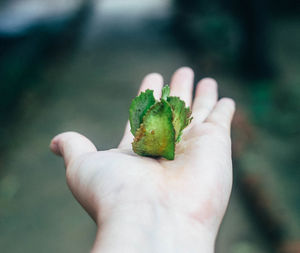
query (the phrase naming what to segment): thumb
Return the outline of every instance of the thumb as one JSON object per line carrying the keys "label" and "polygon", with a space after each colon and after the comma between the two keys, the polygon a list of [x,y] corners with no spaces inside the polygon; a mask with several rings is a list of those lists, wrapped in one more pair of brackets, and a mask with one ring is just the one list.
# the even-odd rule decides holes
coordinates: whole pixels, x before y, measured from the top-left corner
{"label": "thumb", "polygon": [[52,152],[58,155],[63,157],[65,162],[65,166],[67,167],[71,160],[75,159],[81,155],[92,152],[96,152],[97,150],[93,143],[87,138],[84,136],[78,133],[74,132],[66,132],[58,135],[53,138],[50,144],[50,148]]}

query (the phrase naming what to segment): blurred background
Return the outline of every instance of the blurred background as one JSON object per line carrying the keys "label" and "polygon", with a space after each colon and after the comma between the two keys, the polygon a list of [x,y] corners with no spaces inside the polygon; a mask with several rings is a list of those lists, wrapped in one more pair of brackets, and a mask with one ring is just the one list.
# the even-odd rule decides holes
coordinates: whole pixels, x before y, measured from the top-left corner
{"label": "blurred background", "polygon": [[66,185],[62,160],[51,154],[48,147],[51,138],[58,133],[69,130],[79,131],[92,139],[99,149],[108,149],[118,146],[128,115],[128,109],[143,77],[149,72],[160,72],[165,78],[165,83],[169,82],[171,75],[178,67],[186,65],[194,68],[197,80],[207,76],[216,78],[220,86],[220,95],[232,97],[236,100],[238,109],[234,121],[233,131],[234,181],[232,197],[217,242],[217,253],[300,253],[300,160],[299,156],[300,54],[300,5],[298,0],[280,0],[276,1],[258,0],[247,1],[227,0],[70,0],[0,0],[0,248],[2,252],[88,252],[92,245],[96,229],[95,225],[73,198]]}

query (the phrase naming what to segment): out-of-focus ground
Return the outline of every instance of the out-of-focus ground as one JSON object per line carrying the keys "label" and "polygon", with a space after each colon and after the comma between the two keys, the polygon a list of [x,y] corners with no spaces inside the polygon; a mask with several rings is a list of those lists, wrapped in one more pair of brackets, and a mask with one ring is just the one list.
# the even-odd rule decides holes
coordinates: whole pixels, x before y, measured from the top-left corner
{"label": "out-of-focus ground", "polygon": [[[100,150],[116,147],[122,135],[128,116],[128,109],[131,99],[135,96],[142,78],[149,72],[158,72],[164,75],[165,83],[169,83],[171,75],[179,66],[190,65],[195,69],[197,79],[211,74],[220,84],[220,95],[232,97],[236,100],[238,111],[233,130],[235,151],[234,158],[235,179],[232,197],[217,242],[217,253],[263,253],[272,252],[279,247],[293,248],[294,242],[300,241],[300,203],[299,184],[300,178],[298,148],[299,140],[300,70],[300,23],[299,19],[279,18],[273,21],[270,33],[272,44],[271,54],[277,73],[276,78],[269,80],[250,81],[237,74],[234,65],[213,68],[201,69],[202,63],[200,58],[198,65],[167,31],[167,23],[150,20],[137,23],[137,19],[114,21],[114,16],[103,19],[96,16],[86,23],[82,33],[76,39],[76,45],[70,49],[65,44],[60,51],[52,50],[49,56],[44,56],[19,81],[21,85],[30,87],[21,92],[7,124],[1,128],[0,185],[0,248],[5,252],[88,252],[94,239],[96,228],[93,222],[74,199],[66,186],[62,160],[50,153],[48,146],[52,137],[58,133],[70,130],[77,131],[84,134],[92,140]],[[280,245],[271,241],[280,238]],[[18,61],[22,61],[23,50],[21,52]],[[9,67],[18,64],[10,63]],[[286,252],[300,252],[291,250]]]}

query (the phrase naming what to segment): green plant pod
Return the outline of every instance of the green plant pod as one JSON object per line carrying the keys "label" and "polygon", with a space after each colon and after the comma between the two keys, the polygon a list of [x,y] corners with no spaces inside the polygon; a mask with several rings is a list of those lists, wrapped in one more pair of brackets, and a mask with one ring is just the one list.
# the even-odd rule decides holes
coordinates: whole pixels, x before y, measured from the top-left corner
{"label": "green plant pod", "polygon": [[173,160],[175,156],[175,144],[179,142],[184,128],[192,121],[190,108],[185,107],[185,102],[178,97],[169,97],[170,91],[169,86],[164,86],[162,92],[162,96],[160,101],[155,101],[152,90],[147,90],[143,92],[133,100],[129,110],[129,118],[131,127],[131,131],[135,137],[133,143],[132,142],[133,151],[139,155],[143,156],[158,157],[163,157],[169,160]]}
{"label": "green plant pod", "polygon": [[174,140],[175,136],[175,132],[172,123],[172,111],[170,106],[164,99],[151,107],[143,118],[143,122],[138,130],[137,130],[133,144],[132,144],[134,152],[140,155],[145,156],[159,157],[161,156],[172,161],[174,158],[175,144]]}

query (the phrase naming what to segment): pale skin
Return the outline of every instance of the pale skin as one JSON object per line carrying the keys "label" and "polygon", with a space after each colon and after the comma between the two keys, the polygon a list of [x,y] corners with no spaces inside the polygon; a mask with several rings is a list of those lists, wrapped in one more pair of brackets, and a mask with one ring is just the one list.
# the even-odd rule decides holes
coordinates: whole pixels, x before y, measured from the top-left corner
{"label": "pale skin", "polygon": [[[85,137],[75,132],[67,132],[57,135],[51,142],[50,147],[53,152],[63,157],[65,162],[67,183],[74,196],[95,221],[98,227],[96,239],[91,252],[96,253],[115,253],[119,252],[136,253],[160,252],[165,253],[205,252],[210,253],[214,252],[214,245],[218,230],[226,209],[230,195],[232,183],[232,172],[230,127],[235,108],[233,100],[229,98],[218,99],[216,81],[210,78],[206,78],[198,82],[194,99],[192,99],[194,76],[193,72],[190,68],[182,67],[175,72],[170,83],[172,96],[178,96],[192,108],[193,116],[193,121],[184,131],[181,142],[177,144],[175,159],[171,161],[139,156],[132,152],[131,144],[133,137],[128,123],[123,137],[118,148],[104,151],[98,151],[92,142]],[[140,92],[149,89],[153,89],[156,99],[160,98],[163,81],[161,74],[152,73],[145,77],[140,88]]]}

